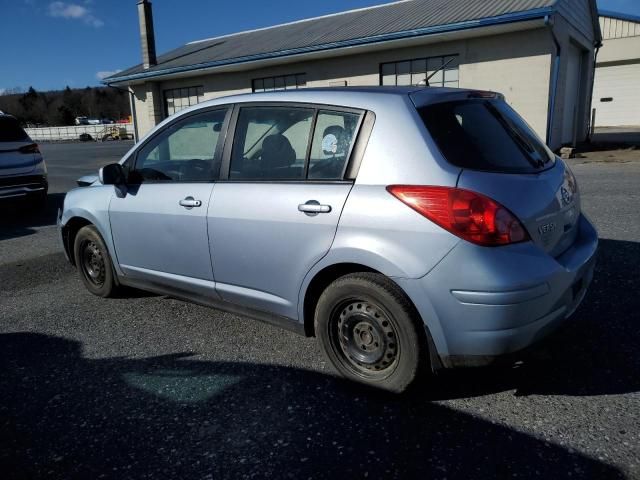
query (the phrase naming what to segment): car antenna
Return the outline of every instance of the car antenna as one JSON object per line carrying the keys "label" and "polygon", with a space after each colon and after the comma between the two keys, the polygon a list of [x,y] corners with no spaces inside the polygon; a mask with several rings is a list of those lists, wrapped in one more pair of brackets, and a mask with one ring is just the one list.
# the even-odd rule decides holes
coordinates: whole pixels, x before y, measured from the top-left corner
{"label": "car antenna", "polygon": [[427,77],[426,79],[420,82],[421,85],[423,81],[424,81],[426,87],[430,87],[430,83],[429,80],[439,72],[444,69],[452,62],[455,60],[455,57],[452,57],[445,63]]}

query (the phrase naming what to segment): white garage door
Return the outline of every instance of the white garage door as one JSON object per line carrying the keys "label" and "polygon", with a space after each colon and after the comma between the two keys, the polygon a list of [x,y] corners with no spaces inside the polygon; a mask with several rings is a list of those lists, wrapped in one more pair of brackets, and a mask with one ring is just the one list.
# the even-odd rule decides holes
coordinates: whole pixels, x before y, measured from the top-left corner
{"label": "white garage door", "polygon": [[640,126],[640,63],[636,64],[598,67],[596,73],[593,97],[593,106],[596,110],[595,126]]}

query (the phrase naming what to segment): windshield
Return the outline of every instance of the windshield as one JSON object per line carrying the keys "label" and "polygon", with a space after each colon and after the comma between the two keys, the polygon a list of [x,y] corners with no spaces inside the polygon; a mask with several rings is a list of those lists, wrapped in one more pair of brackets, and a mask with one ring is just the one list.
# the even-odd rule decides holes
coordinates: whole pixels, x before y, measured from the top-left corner
{"label": "windshield", "polygon": [[536,173],[553,165],[555,156],[537,136],[526,122],[510,107],[504,101],[492,99],[472,99],[434,104],[420,108],[419,112],[432,137],[447,160],[451,163],[462,168],[509,173]]}
{"label": "windshield", "polygon": [[0,116],[0,142],[13,142],[28,141],[29,138],[25,131],[20,127],[16,119],[12,117],[8,116]]}

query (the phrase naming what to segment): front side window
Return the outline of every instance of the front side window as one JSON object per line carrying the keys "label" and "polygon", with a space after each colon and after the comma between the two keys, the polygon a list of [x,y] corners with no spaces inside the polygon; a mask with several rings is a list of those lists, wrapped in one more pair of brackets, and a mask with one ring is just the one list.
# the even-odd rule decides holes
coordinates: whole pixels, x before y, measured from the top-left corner
{"label": "front side window", "polygon": [[536,173],[553,165],[555,156],[537,136],[529,125],[503,100],[465,100],[446,102],[429,105],[420,108],[419,112],[426,127],[442,153],[449,162],[459,167],[478,170],[511,173]]}
{"label": "front side window", "polygon": [[230,179],[270,179],[274,180],[287,179],[303,179],[305,175],[305,164],[314,114],[314,110],[306,108],[272,107],[241,108],[236,129],[231,161]]}
{"label": "front side window", "polygon": [[342,180],[347,163],[353,147],[362,115],[358,113],[303,107],[278,107],[249,107],[240,109],[234,138],[229,176],[230,180]]}
{"label": "front side window", "polygon": [[155,137],[142,148],[138,153],[134,171],[130,175],[130,183],[157,182],[206,182],[214,180],[218,176],[220,164],[220,158],[218,145],[221,140],[221,132],[227,110],[223,109],[206,112],[191,116],[170,126],[162,133]]}

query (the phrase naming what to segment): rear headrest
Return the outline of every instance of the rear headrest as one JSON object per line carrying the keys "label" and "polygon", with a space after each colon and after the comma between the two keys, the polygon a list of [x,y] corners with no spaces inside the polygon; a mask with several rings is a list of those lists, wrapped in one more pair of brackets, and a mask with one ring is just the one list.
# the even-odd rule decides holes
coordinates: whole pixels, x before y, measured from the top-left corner
{"label": "rear headrest", "polygon": [[322,150],[325,155],[333,155],[337,156],[344,155],[347,153],[346,137],[344,128],[340,126],[335,125],[327,127],[324,131],[322,142]]}
{"label": "rear headrest", "polygon": [[275,168],[288,167],[296,162],[296,153],[288,139],[283,134],[274,134],[265,138],[262,145],[262,160],[266,168]]}

